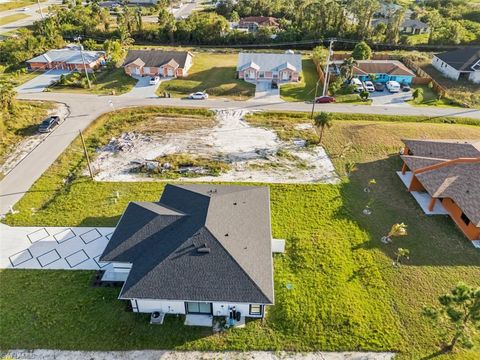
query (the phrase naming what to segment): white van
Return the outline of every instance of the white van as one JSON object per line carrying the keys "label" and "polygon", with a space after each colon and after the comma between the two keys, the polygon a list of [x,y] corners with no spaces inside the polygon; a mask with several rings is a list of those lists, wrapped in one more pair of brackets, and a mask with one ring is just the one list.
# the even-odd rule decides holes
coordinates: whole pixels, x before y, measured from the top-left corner
{"label": "white van", "polygon": [[393,93],[400,92],[401,88],[400,84],[396,81],[388,81],[386,84],[386,86],[389,92]]}
{"label": "white van", "polygon": [[352,78],[350,82],[350,84],[355,86],[355,92],[360,92],[364,90],[362,82],[357,78]]}

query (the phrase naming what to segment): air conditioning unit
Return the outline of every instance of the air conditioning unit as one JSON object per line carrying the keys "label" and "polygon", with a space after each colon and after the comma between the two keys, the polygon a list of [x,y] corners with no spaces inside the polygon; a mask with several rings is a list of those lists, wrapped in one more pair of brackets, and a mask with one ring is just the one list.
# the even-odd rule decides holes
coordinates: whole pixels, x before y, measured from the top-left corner
{"label": "air conditioning unit", "polygon": [[150,324],[163,324],[164,319],[165,315],[165,313],[160,312],[156,311],[151,313]]}

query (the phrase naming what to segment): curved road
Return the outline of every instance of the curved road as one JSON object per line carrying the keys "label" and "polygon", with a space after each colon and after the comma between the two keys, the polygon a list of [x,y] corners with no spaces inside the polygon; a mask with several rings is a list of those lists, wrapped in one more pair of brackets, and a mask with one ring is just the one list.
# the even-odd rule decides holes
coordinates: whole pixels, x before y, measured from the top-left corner
{"label": "curved road", "polygon": [[[48,168],[76,137],[79,129],[83,130],[95,119],[102,114],[117,109],[138,106],[154,105],[205,108],[237,108],[253,110],[302,111],[311,111],[311,104],[304,103],[270,102],[264,102],[256,100],[242,101],[237,101],[221,99],[212,99],[201,101],[188,100],[172,98],[168,99],[158,98],[138,98],[126,96],[101,96],[85,94],[75,94],[43,92],[42,93],[20,94],[19,98],[31,100],[43,100],[64,103],[70,109],[70,116],[59,126],[39,145],[29,154],[10,172],[3,179],[0,183],[0,214],[5,214],[30,188],[33,184]],[[449,108],[443,108],[400,106],[373,106],[342,104],[324,104],[315,106],[317,110],[336,112],[372,114],[431,116],[444,116],[467,117],[480,119],[480,110]]]}

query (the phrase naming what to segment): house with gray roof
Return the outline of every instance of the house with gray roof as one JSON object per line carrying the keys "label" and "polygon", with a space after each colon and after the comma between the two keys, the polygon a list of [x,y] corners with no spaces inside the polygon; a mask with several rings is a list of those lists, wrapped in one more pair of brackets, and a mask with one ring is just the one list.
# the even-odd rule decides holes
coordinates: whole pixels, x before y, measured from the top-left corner
{"label": "house with gray roof", "polygon": [[474,46],[464,47],[451,51],[440,53],[433,56],[432,61],[432,65],[446,77],[455,80],[464,79],[480,84],[480,46]]}
{"label": "house with gray roof", "polygon": [[193,54],[188,51],[166,51],[149,49],[151,50],[129,50],[123,64],[125,71],[128,75],[143,76],[158,76],[171,78],[174,77],[185,77],[188,75],[188,71],[193,64]]}
{"label": "house with gray roof", "polygon": [[84,67],[90,72],[97,68],[105,62],[105,52],[101,51],[82,51],[77,47],[65,47],[67,48],[50,50],[43,54],[35,57],[27,61],[26,62],[28,70],[39,71],[55,69],[59,69],[75,71],[84,71]]}
{"label": "house with gray roof", "polygon": [[242,321],[247,317],[260,318],[265,315],[265,307],[274,303],[273,273],[269,191],[268,187],[250,186],[205,185],[166,185],[159,202],[133,202],[129,203],[99,260],[107,269],[101,280],[115,280],[124,282],[118,298],[130,301],[133,311],[141,313],[185,314],[189,325],[192,316],[201,315],[210,319],[214,316],[224,316]]}
{"label": "house with gray roof", "polygon": [[301,79],[302,67],[302,62],[301,55],[288,51],[284,53],[252,53],[242,52],[238,54],[237,69],[238,78],[254,82],[261,80],[275,80],[281,82],[296,82]]}
{"label": "house with gray roof", "polygon": [[425,198],[426,214],[434,214],[437,207],[437,213],[449,214],[458,227],[474,245],[480,247],[480,140],[403,140],[405,147],[401,156],[403,164],[400,176],[408,186],[408,190],[421,202]]}

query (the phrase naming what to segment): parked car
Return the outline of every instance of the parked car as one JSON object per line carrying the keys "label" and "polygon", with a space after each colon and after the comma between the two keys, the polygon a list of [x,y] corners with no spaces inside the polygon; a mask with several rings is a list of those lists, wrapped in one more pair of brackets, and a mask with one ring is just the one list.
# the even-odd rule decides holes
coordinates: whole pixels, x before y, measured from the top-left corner
{"label": "parked car", "polygon": [[407,84],[403,84],[401,85],[401,89],[403,92],[407,92],[411,91],[411,89],[409,85]]}
{"label": "parked car", "polygon": [[329,103],[336,102],[336,101],[335,97],[329,96],[320,96],[315,99],[315,103]]}
{"label": "parked car", "polygon": [[368,91],[369,92],[374,92],[375,90],[374,84],[370,81],[364,81],[363,84],[364,89]]}
{"label": "parked car", "polygon": [[149,82],[150,85],[155,85],[159,83],[160,79],[160,77],[158,76],[154,76],[153,78],[152,76]]}
{"label": "parked car", "polygon": [[60,121],[60,117],[58,116],[50,116],[42,122],[39,126],[38,130],[40,133],[44,133],[51,132],[55,127],[59,125]]}
{"label": "parked car", "polygon": [[204,92],[197,92],[189,95],[189,99],[201,100],[208,99],[208,94]]}
{"label": "parked car", "polygon": [[271,87],[273,89],[278,89],[278,84],[277,80],[272,80]]}
{"label": "parked car", "polygon": [[25,7],[21,9],[22,12],[26,12],[30,11],[30,8],[26,7]]}
{"label": "parked car", "polygon": [[392,93],[400,92],[401,88],[400,84],[396,81],[388,81],[386,84],[387,89]]}
{"label": "parked car", "polygon": [[385,84],[384,83],[380,83],[378,82],[374,84],[375,90],[381,92],[383,92],[385,88]]}
{"label": "parked car", "polygon": [[362,82],[357,78],[353,78],[350,80],[350,84],[355,86],[355,92],[360,92],[364,90]]}

